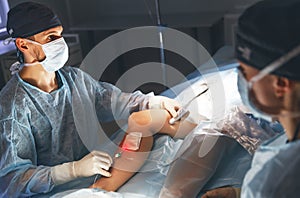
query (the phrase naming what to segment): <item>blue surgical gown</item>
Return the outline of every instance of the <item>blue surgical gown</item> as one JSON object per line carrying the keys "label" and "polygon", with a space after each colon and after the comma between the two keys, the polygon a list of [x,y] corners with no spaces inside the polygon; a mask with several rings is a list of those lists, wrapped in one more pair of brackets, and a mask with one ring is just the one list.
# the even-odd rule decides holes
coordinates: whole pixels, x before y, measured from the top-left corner
{"label": "blue surgical gown", "polygon": [[[47,93],[37,88],[22,80],[18,74],[14,75],[0,93],[0,151],[1,155],[0,170],[0,197],[21,197],[30,196],[39,193],[46,193],[50,191],[55,187],[51,177],[50,167],[63,163],[78,160],[88,153],[87,147],[83,143],[77,130],[78,126],[74,122],[75,116],[80,116],[74,114],[74,108],[79,108],[81,112],[90,101],[94,106],[95,115],[97,115],[98,121],[107,121],[115,119],[127,119],[131,112],[147,108],[149,96],[145,95],[140,92],[128,93],[124,93],[114,86],[110,84],[94,80],[87,74],[77,68],[69,67],[64,67],[56,73],[59,85],[58,89],[50,93]],[[88,119],[75,118],[78,120],[84,120],[89,123]]]}
{"label": "blue surgical gown", "polygon": [[287,143],[287,139],[284,133],[264,143],[259,147],[255,153],[252,163],[251,169],[247,173],[244,179],[242,189],[241,197],[250,198],[270,198],[268,197],[277,198],[275,197],[281,198],[288,197],[286,198],[296,197],[300,197],[300,159],[299,155],[300,147],[300,141],[298,140],[294,142]]}

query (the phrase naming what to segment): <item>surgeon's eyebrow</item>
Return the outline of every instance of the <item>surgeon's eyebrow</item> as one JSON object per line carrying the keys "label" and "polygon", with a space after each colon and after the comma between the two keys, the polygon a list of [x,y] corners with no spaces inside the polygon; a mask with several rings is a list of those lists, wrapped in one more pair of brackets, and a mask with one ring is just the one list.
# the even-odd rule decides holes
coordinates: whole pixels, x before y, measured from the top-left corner
{"label": "surgeon's eyebrow", "polygon": [[56,34],[60,34],[60,31],[58,31],[52,30],[54,31],[44,32],[44,35],[47,35],[55,33]]}
{"label": "surgeon's eyebrow", "polygon": [[43,35],[44,33],[44,35],[53,34],[54,33],[59,34],[63,32],[64,28],[60,28],[58,29],[51,29],[44,31]]}

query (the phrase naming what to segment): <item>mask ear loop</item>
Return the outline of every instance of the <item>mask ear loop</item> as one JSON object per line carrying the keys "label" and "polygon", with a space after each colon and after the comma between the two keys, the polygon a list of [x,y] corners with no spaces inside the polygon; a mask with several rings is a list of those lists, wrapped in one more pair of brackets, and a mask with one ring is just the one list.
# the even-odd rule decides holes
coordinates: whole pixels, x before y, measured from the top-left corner
{"label": "mask ear loop", "polygon": [[26,38],[27,41],[34,44],[41,46],[43,46],[43,45],[37,42],[30,39],[28,39]]}
{"label": "mask ear loop", "polygon": [[[29,66],[36,65],[36,63],[29,64],[25,64],[24,61],[23,53],[16,47],[18,61],[12,64],[10,68],[11,74],[12,75],[16,74],[17,73],[25,66]],[[16,39],[14,38],[8,37],[10,38],[5,39],[3,42],[4,45],[8,45],[12,42],[15,42]],[[30,40],[25,38],[27,41],[32,43],[35,44],[42,46],[43,45],[35,41]]]}

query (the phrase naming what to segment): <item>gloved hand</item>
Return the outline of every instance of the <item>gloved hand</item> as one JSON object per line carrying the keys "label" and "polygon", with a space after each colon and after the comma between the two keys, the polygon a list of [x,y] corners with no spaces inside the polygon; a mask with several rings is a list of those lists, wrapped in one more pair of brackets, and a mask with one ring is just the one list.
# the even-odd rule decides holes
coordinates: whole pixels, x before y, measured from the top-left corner
{"label": "gloved hand", "polygon": [[92,151],[92,152],[88,154],[80,160],[62,164],[60,165],[55,166],[51,168],[51,176],[53,180],[53,181],[56,185],[65,183],[75,179],[79,177],[88,177],[96,174],[100,174],[107,177],[109,177],[112,175],[106,170],[108,170],[113,162],[112,158],[107,153],[99,151]]}
{"label": "gloved hand", "polygon": [[161,96],[154,96],[149,99],[149,109],[165,109],[169,112],[172,117],[176,117],[177,116],[177,112],[181,106],[176,100],[167,97]]}

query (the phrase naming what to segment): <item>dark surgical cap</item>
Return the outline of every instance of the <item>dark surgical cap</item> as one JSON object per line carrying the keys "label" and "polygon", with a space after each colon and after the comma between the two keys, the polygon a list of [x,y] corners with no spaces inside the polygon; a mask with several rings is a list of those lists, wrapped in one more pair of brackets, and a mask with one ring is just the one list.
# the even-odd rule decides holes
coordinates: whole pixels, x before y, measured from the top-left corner
{"label": "dark surgical cap", "polygon": [[[247,9],[240,17],[238,21],[238,27],[236,41],[236,55],[238,60],[260,70],[267,66],[269,64],[287,53],[293,49],[300,45],[300,0],[266,0],[257,3],[253,6]],[[286,77],[292,80],[300,80],[300,54],[283,65],[272,73],[276,75]]]}
{"label": "dark surgical cap", "polygon": [[31,36],[46,30],[61,25],[61,23],[57,16],[53,12],[53,11],[44,5],[38,3],[32,2],[25,2],[19,4],[9,10],[8,14],[7,27],[7,31],[11,37],[15,38],[19,37],[24,38]]}

